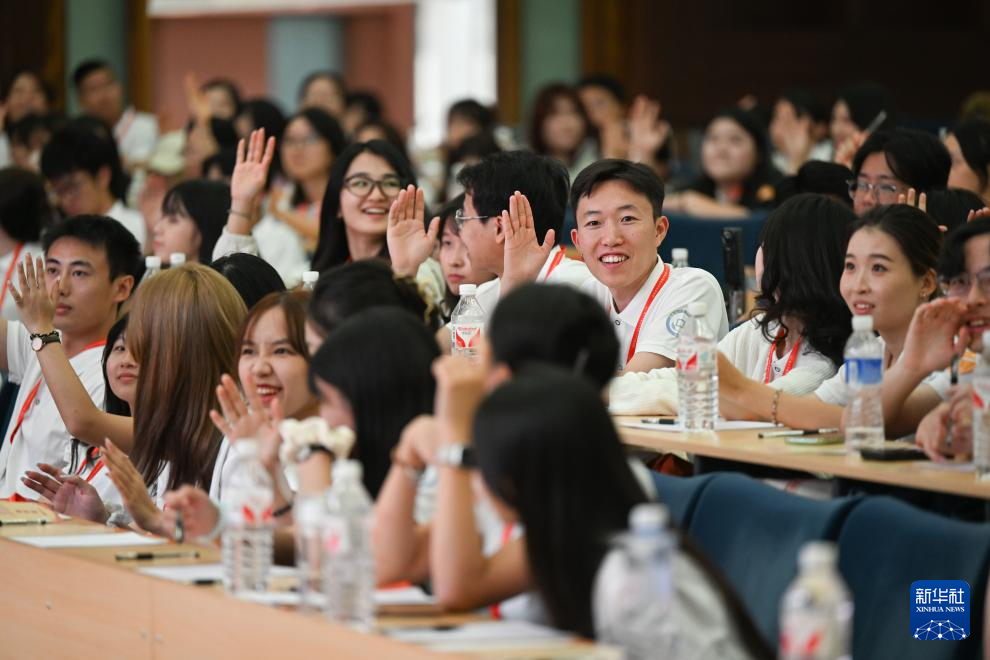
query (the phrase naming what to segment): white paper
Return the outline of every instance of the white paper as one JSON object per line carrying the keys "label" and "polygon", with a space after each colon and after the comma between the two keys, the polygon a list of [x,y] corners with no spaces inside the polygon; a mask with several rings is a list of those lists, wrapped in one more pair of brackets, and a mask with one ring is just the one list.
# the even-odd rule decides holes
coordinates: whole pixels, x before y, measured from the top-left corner
{"label": "white paper", "polygon": [[405,588],[383,589],[376,590],[374,597],[374,601],[377,606],[423,605],[435,605],[437,601],[434,597],[427,594],[419,587],[414,586]]}
{"label": "white paper", "polygon": [[157,545],[165,543],[165,539],[143,535],[135,532],[122,532],[118,533],[80,534],[72,535],[19,536],[10,538],[12,540],[36,547],[45,548],[95,547],[111,547]]}
{"label": "white paper", "polygon": [[[755,421],[731,420],[718,420],[715,427],[715,431],[720,431],[762,429],[776,428],[771,422]],[[662,424],[628,421],[622,421],[617,424],[623,427],[633,428],[665,432],[688,432],[681,423],[667,424]]]}
{"label": "white paper", "polygon": [[[149,567],[138,569],[140,573],[163,579],[186,583],[191,583],[199,581],[222,581],[223,575],[223,566],[219,563],[208,563],[206,564],[192,564]],[[294,568],[278,566],[272,566],[269,575],[271,577],[297,576],[297,572]]]}
{"label": "white paper", "polygon": [[975,465],[971,462],[967,462],[963,463],[953,462],[920,461],[916,464],[925,469],[929,469],[938,471],[959,472],[965,473],[970,472],[975,472]]}
{"label": "white paper", "polygon": [[402,641],[423,645],[436,650],[452,651],[491,648],[531,647],[540,645],[557,644],[575,639],[573,636],[548,627],[522,621],[496,621],[465,624],[451,628],[425,628],[397,629],[386,631],[389,636]]}

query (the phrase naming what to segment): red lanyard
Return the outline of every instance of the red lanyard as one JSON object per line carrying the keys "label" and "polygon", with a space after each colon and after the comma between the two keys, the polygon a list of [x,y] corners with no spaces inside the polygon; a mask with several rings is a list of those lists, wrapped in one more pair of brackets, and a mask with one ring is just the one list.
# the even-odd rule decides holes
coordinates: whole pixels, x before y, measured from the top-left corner
{"label": "red lanyard", "polygon": [[552,273],[561,262],[565,256],[565,252],[563,248],[558,248],[558,251],[551,263],[549,267],[546,275],[543,281],[546,282],[549,278]]}
{"label": "red lanyard", "polygon": [[0,292],[0,308],[2,306],[6,296],[12,276],[20,257],[21,252],[24,246],[24,243],[19,243],[15,249],[12,260],[6,271]]}
{"label": "red lanyard", "polygon": [[626,365],[630,362],[635,354],[641,328],[647,314],[654,300],[669,279],[671,269],[669,264],[664,264],[664,269],[662,274],[654,286],[647,300],[636,324],[627,355]]}
{"label": "red lanyard", "polygon": [[[508,544],[511,539],[513,528],[513,523],[505,523],[503,529],[501,541],[501,546]],[[500,620],[502,619],[500,608],[500,603],[496,603],[490,606],[490,613],[493,619]]]}
{"label": "red lanyard", "polygon": [[[767,361],[765,372],[764,384],[769,384],[772,380],[772,365],[778,343],[782,339],[783,331],[779,331],[775,339],[771,345]],[[790,353],[781,376],[786,376],[792,369],[798,356],[801,343],[800,337],[793,347]]]}
{"label": "red lanyard", "polygon": [[[97,459],[93,467],[85,479],[86,482],[90,483],[104,466],[104,462],[102,458],[98,458],[98,453],[96,457]],[[77,475],[82,474],[87,466],[89,460],[90,460],[88,455],[76,472]]]}
{"label": "red lanyard", "polygon": [[[13,431],[10,436],[10,441],[13,445],[14,438],[20,429],[27,413],[37,394],[43,379],[42,378],[33,386],[19,412]],[[93,348],[104,346],[107,342],[104,340],[100,340],[87,345],[80,353],[80,354]]]}

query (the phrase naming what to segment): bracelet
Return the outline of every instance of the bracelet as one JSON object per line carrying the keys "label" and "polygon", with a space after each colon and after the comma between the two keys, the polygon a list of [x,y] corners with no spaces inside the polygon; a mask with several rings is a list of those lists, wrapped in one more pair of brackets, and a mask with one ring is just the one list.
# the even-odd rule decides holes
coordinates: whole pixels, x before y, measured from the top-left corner
{"label": "bracelet", "polygon": [[253,220],[254,216],[253,214],[240,211],[236,210],[230,207],[227,211],[227,215],[235,215],[243,217],[249,220]]}
{"label": "bracelet", "polygon": [[278,518],[283,516],[291,511],[293,507],[294,503],[291,499],[287,504],[275,510],[274,510],[272,514],[273,518]]}
{"label": "bracelet", "polygon": [[774,393],[773,398],[771,404],[771,420],[774,425],[779,424],[778,419],[778,409],[780,398],[782,393],[782,389],[776,389]]}

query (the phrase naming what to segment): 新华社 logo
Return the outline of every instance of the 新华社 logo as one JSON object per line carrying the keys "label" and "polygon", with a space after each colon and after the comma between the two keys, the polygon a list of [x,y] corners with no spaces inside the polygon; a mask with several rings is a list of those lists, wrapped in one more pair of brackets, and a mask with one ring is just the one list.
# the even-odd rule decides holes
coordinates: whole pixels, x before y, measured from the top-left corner
{"label": "\u65b0\u534e\u793e logo", "polygon": [[916,640],[957,641],[965,639],[970,635],[970,588],[967,582],[960,580],[920,580],[913,583],[910,590],[910,601],[911,613],[910,618],[911,634]]}

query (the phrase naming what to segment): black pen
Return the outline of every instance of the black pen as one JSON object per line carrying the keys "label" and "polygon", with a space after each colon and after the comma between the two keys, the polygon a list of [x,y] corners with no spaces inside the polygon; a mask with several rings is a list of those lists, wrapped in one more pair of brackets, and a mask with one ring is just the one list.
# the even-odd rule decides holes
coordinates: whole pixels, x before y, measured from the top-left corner
{"label": "black pen", "polygon": [[46,524],[50,521],[44,518],[40,519],[16,519],[0,520],[0,526],[7,525],[23,525]]}
{"label": "black pen", "polygon": [[677,421],[676,418],[670,418],[652,417],[650,418],[641,418],[640,422],[646,424],[669,425],[675,425]]}
{"label": "black pen", "polygon": [[190,558],[198,558],[200,554],[196,551],[176,551],[174,552],[131,552],[119,553],[115,555],[116,560],[120,561],[127,560],[153,560],[157,559]]}

